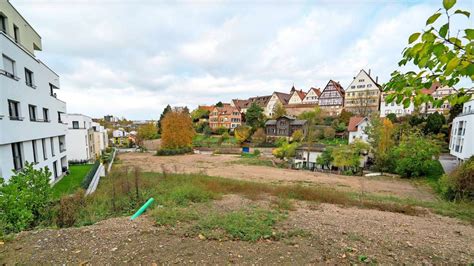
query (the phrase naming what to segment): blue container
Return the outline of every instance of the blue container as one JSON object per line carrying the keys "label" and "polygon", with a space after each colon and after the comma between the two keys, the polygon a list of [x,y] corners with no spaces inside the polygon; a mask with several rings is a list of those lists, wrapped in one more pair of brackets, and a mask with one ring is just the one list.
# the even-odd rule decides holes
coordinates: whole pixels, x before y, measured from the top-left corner
{"label": "blue container", "polygon": [[242,153],[249,153],[250,151],[250,147],[242,147]]}

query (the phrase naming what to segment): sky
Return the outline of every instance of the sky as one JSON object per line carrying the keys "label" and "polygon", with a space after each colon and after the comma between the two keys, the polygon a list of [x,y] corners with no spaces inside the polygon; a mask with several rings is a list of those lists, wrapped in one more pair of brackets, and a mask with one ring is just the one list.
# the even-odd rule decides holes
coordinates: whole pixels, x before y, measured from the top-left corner
{"label": "sky", "polygon": [[[289,92],[292,86],[305,91],[312,87],[323,88],[331,78],[346,88],[360,69],[371,70],[372,77],[379,76],[379,83],[387,82],[392,72],[398,68],[398,62],[410,34],[423,29],[427,18],[443,5],[441,0],[388,0],[254,1],[247,0],[183,1],[121,0],[9,0],[42,37],[43,50],[35,55],[60,75],[61,85],[58,97],[67,102],[68,112],[100,117],[109,114],[134,120],[157,119],[166,105],[195,107],[220,101],[228,102],[232,99],[268,95],[274,91]],[[456,7],[473,12],[474,0],[458,0]],[[473,19],[457,18],[454,23],[472,28]]]}

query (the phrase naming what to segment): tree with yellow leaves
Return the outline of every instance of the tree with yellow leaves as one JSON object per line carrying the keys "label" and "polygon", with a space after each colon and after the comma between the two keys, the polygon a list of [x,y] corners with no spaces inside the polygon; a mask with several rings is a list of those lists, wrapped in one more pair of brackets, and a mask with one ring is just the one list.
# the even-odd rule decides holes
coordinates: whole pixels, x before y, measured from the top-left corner
{"label": "tree with yellow leaves", "polygon": [[187,114],[183,112],[172,111],[167,113],[164,117],[161,122],[162,136],[161,135],[162,142],[161,144],[163,149],[175,149],[188,147],[192,147],[192,142],[195,132],[193,126],[191,117]]}
{"label": "tree with yellow leaves", "polygon": [[387,118],[381,119],[377,117],[372,117],[370,124],[367,129],[367,133],[369,137],[369,142],[371,145],[372,149],[375,159],[375,165],[378,170],[382,172],[393,170],[393,159],[390,153],[395,144],[395,138],[394,140],[395,131],[395,127],[391,120]]}

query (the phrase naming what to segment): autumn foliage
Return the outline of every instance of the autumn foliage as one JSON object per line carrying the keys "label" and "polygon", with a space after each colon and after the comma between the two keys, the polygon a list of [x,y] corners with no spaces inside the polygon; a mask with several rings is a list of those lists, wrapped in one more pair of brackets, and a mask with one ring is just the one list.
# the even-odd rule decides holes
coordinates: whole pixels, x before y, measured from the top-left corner
{"label": "autumn foliage", "polygon": [[174,149],[187,147],[191,147],[193,138],[195,134],[191,118],[188,114],[181,112],[172,111],[167,113],[164,117],[161,122],[162,132],[162,148],[167,149]]}

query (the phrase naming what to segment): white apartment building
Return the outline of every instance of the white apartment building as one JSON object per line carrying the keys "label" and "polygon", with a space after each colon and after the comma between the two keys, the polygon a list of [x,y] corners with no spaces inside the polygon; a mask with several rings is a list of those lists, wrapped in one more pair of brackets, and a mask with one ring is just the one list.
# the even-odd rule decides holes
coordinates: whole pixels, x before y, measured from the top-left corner
{"label": "white apartment building", "polygon": [[36,57],[34,53],[42,50],[41,37],[11,4],[9,1],[0,1],[0,138],[0,176],[7,180],[15,173],[11,170],[20,170],[24,167],[26,162],[33,163],[35,168],[41,168],[48,167],[52,174],[51,183],[58,179],[67,171],[68,165],[65,136],[67,132],[67,126],[63,121],[66,110],[66,103],[58,99],[55,91],[60,87],[58,75]]}
{"label": "white apartment building", "polygon": [[406,109],[403,104],[404,103],[397,104],[395,100],[390,103],[386,103],[385,99],[387,95],[388,94],[384,93],[381,100],[380,109],[380,117],[385,117],[390,114],[394,114],[398,117],[407,116],[405,115],[410,115],[414,112],[415,108],[413,102],[410,102],[410,104]]}
{"label": "white apartment building", "polygon": [[92,122],[92,126],[94,139],[94,145],[95,149],[94,151],[96,156],[101,156],[103,151],[108,147],[108,135],[106,129],[98,123],[94,122]]}
{"label": "white apartment building", "polygon": [[462,113],[455,118],[452,123],[450,142],[449,146],[450,150],[450,154],[458,158],[459,161],[463,161],[468,159],[474,155],[474,98],[464,104]]}
{"label": "white apartment building", "polygon": [[96,158],[94,138],[94,130],[92,126],[93,121],[90,117],[80,114],[67,114],[68,128],[68,132],[66,137],[67,143],[68,158],[70,161],[81,162],[87,162],[92,161]]}

